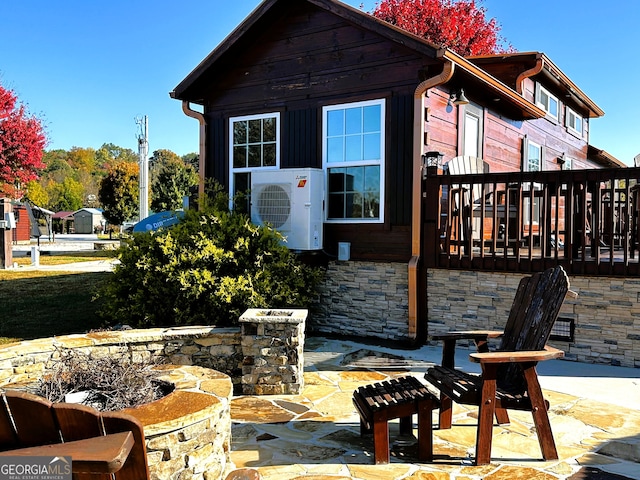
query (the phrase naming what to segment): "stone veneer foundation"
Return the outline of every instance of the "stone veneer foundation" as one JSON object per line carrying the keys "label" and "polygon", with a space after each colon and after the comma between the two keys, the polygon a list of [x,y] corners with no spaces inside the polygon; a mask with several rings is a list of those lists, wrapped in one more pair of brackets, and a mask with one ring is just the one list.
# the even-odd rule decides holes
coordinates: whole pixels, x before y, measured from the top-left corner
{"label": "stone veneer foundation", "polygon": [[[342,261],[331,261],[320,291],[319,299],[308,322],[309,331],[321,334],[342,335],[408,341],[408,269],[405,263]],[[574,341],[551,340],[551,344],[565,351],[567,360],[632,367],[640,367],[640,279],[633,278],[570,276],[571,288],[579,294],[578,298],[565,301],[560,317],[575,323]],[[438,269],[429,269],[427,275],[427,303],[428,334],[464,329],[502,329],[506,321],[521,274]]]}
{"label": "stone veneer foundation", "polygon": [[[578,298],[566,298],[558,318],[575,322],[574,341],[551,340],[549,343],[565,352],[565,359],[588,363],[597,363],[640,368],[640,279],[604,277],[570,276],[570,289],[578,293]],[[431,335],[449,330],[502,329],[506,321],[521,274],[435,269],[430,269],[428,273],[428,330]]]}
{"label": "stone veneer foundation", "polygon": [[406,340],[408,336],[408,276],[406,264],[386,262],[335,261],[329,263],[320,292],[318,303],[314,307],[313,314],[309,322],[309,330],[321,334],[332,334],[396,340]]}

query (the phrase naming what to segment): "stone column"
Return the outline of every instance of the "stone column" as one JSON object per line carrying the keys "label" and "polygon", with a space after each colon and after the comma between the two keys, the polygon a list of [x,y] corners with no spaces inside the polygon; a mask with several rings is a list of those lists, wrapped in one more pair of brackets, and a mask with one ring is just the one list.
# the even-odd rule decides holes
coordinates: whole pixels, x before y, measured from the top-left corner
{"label": "stone column", "polygon": [[[12,230],[8,229],[0,228],[0,269],[4,269],[11,268],[13,264],[12,249]],[[12,212],[12,206],[9,199],[4,198],[0,200],[0,220],[5,221],[5,213],[9,213]]]}
{"label": "stone column", "polygon": [[243,395],[292,394],[299,394],[303,387],[304,359],[303,355],[305,326],[308,310],[304,309],[288,309],[249,309],[240,317],[241,333],[241,343],[243,356],[241,385]]}

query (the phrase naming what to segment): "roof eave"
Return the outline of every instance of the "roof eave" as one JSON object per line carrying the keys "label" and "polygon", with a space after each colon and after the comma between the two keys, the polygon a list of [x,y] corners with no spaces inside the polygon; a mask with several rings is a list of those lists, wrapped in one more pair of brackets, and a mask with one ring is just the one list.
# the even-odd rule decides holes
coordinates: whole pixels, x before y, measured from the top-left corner
{"label": "roof eave", "polygon": [[483,60],[500,59],[505,60],[521,58],[528,58],[532,60],[541,60],[543,64],[542,72],[532,71],[532,75],[544,74],[560,84],[570,95],[574,96],[577,102],[582,103],[589,112],[589,118],[596,118],[604,115],[604,111],[577,86],[561,69],[557,67],[551,59],[547,55],[542,52],[531,51],[533,52],[526,52],[504,53],[492,55],[471,56],[466,58],[472,62],[475,60]]}
{"label": "roof eave", "polygon": [[600,149],[589,144],[588,147],[588,158],[594,158],[605,167],[618,168],[628,168],[628,166],[623,162],[604,150]]}
{"label": "roof eave", "polygon": [[280,0],[264,0],[223,40],[219,43],[217,47],[204,58],[169,94],[171,98],[176,99],[194,101],[183,97],[184,92],[192,86],[202,74],[234,44],[247,31],[260,19],[265,12],[272,8],[272,6]]}
{"label": "roof eave", "polygon": [[544,110],[526,99],[511,88],[479,67],[463,57],[448,49],[441,49],[438,53],[438,58],[445,58],[455,63],[457,67],[462,70],[483,82],[500,97],[504,98],[521,110],[524,116],[533,119],[540,118],[544,118],[546,114]]}
{"label": "roof eave", "polygon": [[[325,10],[336,14],[348,21],[363,28],[370,29],[375,28],[376,32],[395,42],[406,46],[424,54],[435,56],[439,47],[422,38],[379,19],[367,13],[335,0],[304,0],[309,3]],[[171,98],[191,101],[198,104],[200,102],[191,98],[185,98],[184,93],[222,56],[248,31],[259,21],[262,16],[282,0],[265,0],[257,7],[204,59],[169,93]]]}

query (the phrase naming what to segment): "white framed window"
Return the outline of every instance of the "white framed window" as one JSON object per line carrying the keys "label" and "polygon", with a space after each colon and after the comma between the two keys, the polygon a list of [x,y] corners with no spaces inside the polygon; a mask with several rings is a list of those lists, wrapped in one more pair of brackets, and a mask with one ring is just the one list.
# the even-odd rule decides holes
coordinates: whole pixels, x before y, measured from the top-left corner
{"label": "white framed window", "polygon": [[[543,187],[542,183],[534,182],[525,182],[522,187],[523,191],[522,207],[523,209],[523,223],[529,231],[534,232],[538,229],[540,217],[541,198],[539,194]],[[545,166],[544,162],[546,151],[546,147],[530,140],[526,135],[523,142],[523,171],[536,172],[544,170]]]}
{"label": "white framed window", "polygon": [[384,100],[375,100],[323,107],[323,165],[327,179],[327,199],[326,217],[327,221],[342,222],[361,222],[378,223],[383,222],[385,130],[384,132],[385,106]]}
{"label": "white framed window", "polygon": [[543,170],[543,147],[531,141],[527,140],[525,143],[525,155],[523,165],[523,171],[537,172]]}
{"label": "white framed window", "polygon": [[463,148],[462,155],[481,158],[483,154],[482,152],[483,140],[483,112],[482,108],[474,104],[470,103],[464,106],[464,115],[462,133],[463,138],[462,142]]}
{"label": "white framed window", "polygon": [[559,102],[557,97],[552,94],[544,87],[538,84],[538,87],[536,93],[536,104],[545,110],[549,116],[558,119],[559,107]]}
{"label": "white framed window", "polygon": [[563,170],[572,170],[573,168],[573,159],[565,156],[564,158],[563,156],[563,162],[561,168]]}
{"label": "white framed window", "polygon": [[565,123],[568,129],[581,136],[583,132],[583,117],[570,108],[566,106]]}
{"label": "white framed window", "polygon": [[229,118],[230,170],[229,192],[232,198],[235,194],[249,190],[251,183],[250,172],[256,169],[278,169],[280,162],[280,113],[271,113],[234,117]]}

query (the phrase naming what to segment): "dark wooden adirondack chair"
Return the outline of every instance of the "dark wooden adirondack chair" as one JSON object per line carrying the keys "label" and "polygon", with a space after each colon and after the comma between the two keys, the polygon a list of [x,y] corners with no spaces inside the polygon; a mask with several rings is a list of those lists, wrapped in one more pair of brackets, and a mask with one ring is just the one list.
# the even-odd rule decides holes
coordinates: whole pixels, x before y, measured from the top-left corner
{"label": "dark wooden adirondack chair", "polygon": [[54,404],[46,399],[25,392],[8,390],[0,398],[0,455],[41,456],[71,457],[73,478],[81,480],[86,479],[144,480],[149,478],[145,439],[142,425],[135,417],[117,412],[100,412],[88,406],[65,403]]}
{"label": "dark wooden adirondack chair", "polygon": [[[430,368],[425,375],[426,380],[440,391],[441,401],[439,424],[441,429],[450,428],[452,419],[452,401],[460,404],[475,405],[479,406],[475,464],[480,465],[490,463],[494,414],[499,425],[509,422],[507,409],[532,411],[537,435],[544,460],[558,459],[557,451],[548,416],[548,403],[543,397],[536,373],[536,365],[540,361],[563,357],[564,352],[546,345],[552,328],[569,288],[569,281],[562,267],[559,266],[521,279],[504,332],[479,331],[463,332],[453,332],[432,337],[444,341],[442,365]],[[481,364],[482,374],[478,376],[455,369],[454,358],[456,340],[475,340],[478,352],[470,355],[471,361]],[[489,339],[501,337],[501,343],[497,351],[489,351]]]}

